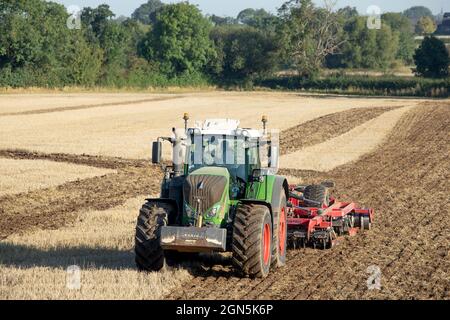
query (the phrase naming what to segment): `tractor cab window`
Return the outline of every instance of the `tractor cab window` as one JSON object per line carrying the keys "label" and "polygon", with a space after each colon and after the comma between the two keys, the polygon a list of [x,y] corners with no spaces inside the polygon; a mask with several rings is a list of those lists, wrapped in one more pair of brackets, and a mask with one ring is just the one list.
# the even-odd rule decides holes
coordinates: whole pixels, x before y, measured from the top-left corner
{"label": "tractor cab window", "polygon": [[188,173],[205,166],[209,166],[226,167],[234,179],[239,178],[246,182],[253,169],[260,167],[258,139],[254,139],[223,135],[192,135],[187,150],[187,159],[186,163]]}

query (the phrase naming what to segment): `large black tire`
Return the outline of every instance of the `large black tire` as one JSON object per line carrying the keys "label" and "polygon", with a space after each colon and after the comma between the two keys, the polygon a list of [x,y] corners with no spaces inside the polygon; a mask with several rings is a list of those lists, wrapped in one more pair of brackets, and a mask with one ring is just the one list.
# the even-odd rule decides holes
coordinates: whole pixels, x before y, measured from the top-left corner
{"label": "large black tire", "polygon": [[272,260],[273,233],[272,222],[270,211],[266,206],[253,204],[242,204],[237,207],[234,223],[232,246],[233,257],[232,260],[236,269],[253,278],[265,278],[269,273]]}
{"label": "large black tire", "polygon": [[[325,186],[321,185],[310,185],[305,188],[305,189],[303,193],[304,200],[305,198],[307,203],[308,201],[306,200],[310,200],[320,204],[321,208],[323,205],[328,206],[329,206],[329,192],[327,188]],[[310,205],[314,207],[316,205]]]}
{"label": "large black tire", "polygon": [[170,205],[166,204],[151,202],[147,202],[141,209],[137,222],[135,240],[135,261],[138,269],[142,271],[160,271],[165,265],[165,261],[164,252],[160,245],[160,228],[168,224],[168,217],[173,209]]}
{"label": "large black tire", "polygon": [[286,262],[287,242],[287,210],[286,195],[283,188],[281,192],[280,199],[281,199],[279,211],[274,212],[274,216],[273,235],[274,241],[272,260],[272,265],[277,267],[281,267],[285,266]]}

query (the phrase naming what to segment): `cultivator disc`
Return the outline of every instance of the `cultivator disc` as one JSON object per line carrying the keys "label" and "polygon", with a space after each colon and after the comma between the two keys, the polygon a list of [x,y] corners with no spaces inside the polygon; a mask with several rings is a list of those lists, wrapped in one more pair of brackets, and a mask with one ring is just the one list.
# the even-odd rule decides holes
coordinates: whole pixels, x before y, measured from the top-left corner
{"label": "cultivator disc", "polygon": [[370,230],[374,216],[374,210],[360,208],[354,203],[340,202],[331,197],[328,205],[319,203],[314,199],[308,199],[304,198],[303,191],[307,188],[302,186],[292,186],[290,189],[291,194],[289,199],[288,224],[288,245],[293,249],[309,247],[320,249],[326,249],[334,247],[337,243],[339,237],[347,235],[353,236],[359,231],[366,230]]}

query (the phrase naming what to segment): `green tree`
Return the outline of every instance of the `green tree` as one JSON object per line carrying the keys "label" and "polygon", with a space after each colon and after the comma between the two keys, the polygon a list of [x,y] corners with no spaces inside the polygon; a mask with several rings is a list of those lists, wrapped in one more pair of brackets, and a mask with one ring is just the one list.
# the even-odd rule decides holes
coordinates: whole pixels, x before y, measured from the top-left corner
{"label": "green tree", "polygon": [[398,50],[399,44],[399,32],[393,32],[390,26],[386,24],[382,26],[381,30],[376,30],[376,39],[377,43],[376,48],[374,55],[376,63],[376,67],[385,70],[389,69],[393,64],[396,58]]}
{"label": "green tree", "polygon": [[420,18],[415,27],[415,30],[416,34],[423,35],[427,35],[431,34],[435,32],[437,28],[435,21],[431,18],[427,16],[425,16]]}
{"label": "green tree", "polygon": [[142,23],[147,25],[154,24],[155,22],[157,13],[161,10],[164,5],[160,0],[148,0],[147,2],[143,4],[133,12],[132,16],[132,19],[136,20]]}
{"label": "green tree", "polygon": [[237,22],[243,24],[259,29],[263,30],[274,31],[274,29],[278,20],[276,16],[270,13],[263,9],[257,9],[250,8],[242,10],[237,17]]}
{"label": "green tree", "polygon": [[385,24],[389,25],[393,33],[397,35],[399,40],[397,53],[396,54],[396,59],[400,60],[409,65],[413,63],[413,59],[414,51],[416,47],[415,43],[414,34],[412,31],[412,27],[411,22],[408,18],[403,15],[399,13],[386,13],[382,15],[382,20]]}
{"label": "green tree", "polygon": [[431,10],[429,8],[422,6],[414,6],[404,11],[403,14],[405,16],[411,21],[412,29],[410,30],[414,31],[414,27],[417,23],[421,17],[429,17],[433,18],[433,14]]}
{"label": "green tree", "polygon": [[112,19],[115,15],[110,9],[108,5],[104,4],[95,8],[87,7],[82,10],[81,17],[82,23],[88,39],[92,43],[102,43],[104,40],[110,24]]}
{"label": "green tree", "polygon": [[338,10],[338,14],[346,20],[359,16],[359,14],[356,8],[354,7],[347,6],[343,8],[341,8]]}
{"label": "green tree", "polygon": [[441,78],[449,76],[449,66],[450,62],[449,53],[446,47],[444,42],[432,36],[426,36],[419,47],[416,51],[414,57],[416,68],[415,73],[419,76],[434,78]]}
{"label": "green tree", "polygon": [[246,26],[224,26],[217,27],[212,31],[211,36],[215,44],[217,52],[217,58],[214,65],[214,72],[218,74],[222,80],[226,79],[241,80],[252,80],[258,77],[269,74],[277,66],[277,56],[279,48],[277,40],[273,36],[252,27]]}
{"label": "green tree", "polygon": [[64,6],[52,2],[38,1],[0,1],[0,51],[0,69],[9,70],[10,78],[15,85],[61,86],[73,83],[73,70],[72,66],[77,65],[73,53],[80,48],[86,48],[84,38],[79,30],[71,30],[65,26],[69,16]]}
{"label": "green tree", "polygon": [[224,17],[218,16],[213,14],[210,18],[212,22],[215,26],[228,25],[236,24],[237,23],[236,19],[235,19],[231,17]]}
{"label": "green tree", "polygon": [[115,15],[110,9],[108,5],[101,5],[96,8],[87,8],[83,9],[81,16],[85,34],[92,50],[96,50],[97,47],[101,49],[103,58],[99,81],[108,85],[118,85],[122,82],[131,58],[137,56],[137,42],[136,35],[143,37],[142,33],[135,33],[140,27],[132,24],[129,20],[122,22],[112,19]]}
{"label": "green tree", "polygon": [[341,26],[338,14],[334,13],[331,6],[327,4],[326,8],[316,8],[311,0],[294,0],[286,2],[280,9],[279,13],[282,23],[281,37],[285,55],[298,71],[301,77],[309,78],[317,75],[327,56],[335,54],[344,42],[340,40]]}
{"label": "green tree", "polygon": [[417,20],[424,16],[433,17],[433,15],[432,11],[428,8],[424,6],[414,6],[408,9],[403,12],[403,15],[410,19],[414,19]]}
{"label": "green tree", "polygon": [[[58,43],[54,37],[58,36],[58,32],[63,34],[65,30],[61,30],[59,23],[65,25],[65,21],[68,16],[63,7],[52,3],[45,3],[41,1],[34,3],[26,1],[0,1],[0,66],[7,64],[14,68],[19,67],[30,66],[43,67],[45,63],[54,60],[55,51],[46,50],[45,44],[52,46],[53,50]],[[64,41],[64,37],[60,37],[60,40]],[[52,14],[52,16],[47,16],[47,14]]]}
{"label": "green tree", "polygon": [[67,70],[65,77],[65,83],[74,85],[87,86],[94,86],[97,82],[101,74],[101,70],[103,61],[103,51],[97,46],[88,44],[82,34],[78,32],[75,32],[71,40],[71,45],[65,53],[64,56],[66,62]]}
{"label": "green tree", "polygon": [[150,61],[155,61],[159,63],[163,72],[173,76],[185,73],[192,73],[199,72],[206,66],[210,59],[214,54],[213,44],[209,37],[209,34],[212,27],[210,21],[203,17],[201,13],[197,7],[186,2],[167,5],[158,13],[154,27],[147,35],[142,45],[143,47],[142,51],[145,58]]}
{"label": "green tree", "polygon": [[400,33],[392,30],[391,26],[385,22],[382,26],[381,30],[368,29],[366,25],[366,18],[357,16],[346,21],[344,28],[344,36],[346,41],[343,45],[339,55],[337,56],[340,60],[339,66],[343,67],[352,68],[377,69],[386,69],[391,66],[399,55]]}

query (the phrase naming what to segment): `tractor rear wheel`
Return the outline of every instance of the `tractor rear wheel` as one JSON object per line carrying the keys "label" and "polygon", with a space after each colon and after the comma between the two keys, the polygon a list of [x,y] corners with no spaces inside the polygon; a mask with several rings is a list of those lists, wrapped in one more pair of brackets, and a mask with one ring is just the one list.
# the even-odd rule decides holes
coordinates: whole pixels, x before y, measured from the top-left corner
{"label": "tractor rear wheel", "polygon": [[167,204],[151,202],[147,202],[141,209],[137,222],[135,240],[135,261],[138,269],[142,271],[160,271],[165,265],[165,261],[164,252],[160,245],[160,228],[168,224],[168,218],[173,208]]}
{"label": "tractor rear wheel", "polygon": [[303,195],[304,199],[312,201],[318,204],[320,204],[320,207],[325,206],[329,207],[329,194],[328,190],[325,186],[321,185],[310,185],[305,188]]}
{"label": "tractor rear wheel", "polygon": [[245,274],[253,278],[265,278],[269,273],[272,260],[273,234],[272,221],[270,211],[266,206],[253,204],[240,204],[236,212],[234,224],[232,245],[233,259],[234,266]]}
{"label": "tractor rear wheel", "polygon": [[274,266],[281,267],[286,264],[287,236],[287,218],[286,195],[283,189],[280,198],[281,198],[279,211],[274,213],[274,224],[273,228],[274,240],[273,252],[272,263]]}

